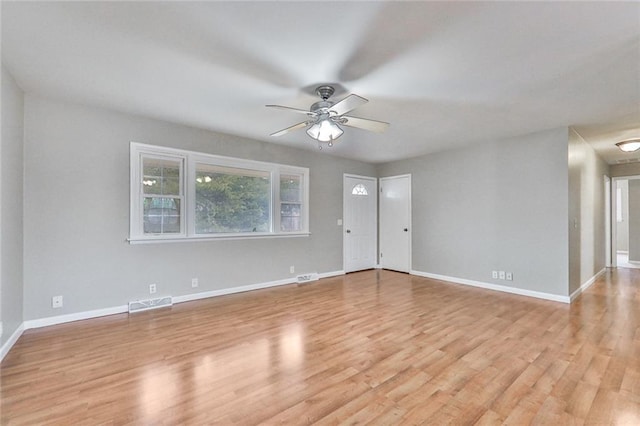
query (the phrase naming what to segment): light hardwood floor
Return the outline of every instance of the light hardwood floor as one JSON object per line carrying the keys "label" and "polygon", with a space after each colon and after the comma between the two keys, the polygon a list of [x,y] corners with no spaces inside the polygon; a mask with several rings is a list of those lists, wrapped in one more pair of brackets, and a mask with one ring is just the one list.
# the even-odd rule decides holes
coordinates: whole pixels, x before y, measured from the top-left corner
{"label": "light hardwood floor", "polygon": [[364,271],[300,286],[293,285],[180,304],[171,308],[130,315],[124,314],[27,331],[1,364],[1,424],[58,424],[69,425],[126,424],[348,424],[546,424],[617,424],[640,425],[640,270],[620,269],[606,274],[571,306],[562,304],[457,285],[386,271]]}

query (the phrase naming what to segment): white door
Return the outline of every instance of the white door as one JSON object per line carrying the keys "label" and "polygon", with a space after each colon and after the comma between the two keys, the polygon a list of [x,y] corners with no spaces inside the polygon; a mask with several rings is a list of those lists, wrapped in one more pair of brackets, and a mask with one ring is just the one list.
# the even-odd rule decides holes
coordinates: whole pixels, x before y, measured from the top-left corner
{"label": "white door", "polygon": [[344,267],[345,272],[350,272],[374,268],[376,264],[377,226],[377,182],[375,178],[349,175],[344,175],[343,185],[344,189],[344,221],[343,225]]}
{"label": "white door", "polygon": [[404,272],[409,272],[411,267],[411,175],[380,178],[380,264],[383,269],[387,269]]}

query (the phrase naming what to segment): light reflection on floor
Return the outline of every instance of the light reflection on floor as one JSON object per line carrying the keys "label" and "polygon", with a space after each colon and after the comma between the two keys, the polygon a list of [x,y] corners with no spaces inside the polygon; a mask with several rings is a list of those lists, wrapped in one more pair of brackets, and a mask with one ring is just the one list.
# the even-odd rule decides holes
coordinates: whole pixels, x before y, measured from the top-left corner
{"label": "light reflection on floor", "polygon": [[280,336],[280,359],[282,366],[288,370],[292,370],[300,368],[304,359],[304,341],[303,328],[300,323],[294,323],[286,326]]}
{"label": "light reflection on floor", "polygon": [[640,414],[633,410],[627,410],[615,413],[614,423],[612,424],[623,426],[635,426],[640,425]]}
{"label": "light reflection on floor", "polygon": [[147,367],[139,380],[139,397],[140,417],[151,424],[163,421],[159,416],[163,409],[174,405],[186,395],[190,396],[195,407],[214,397],[222,405],[242,395],[227,395],[217,387],[217,383],[227,380],[232,375],[236,377],[239,385],[244,379],[254,387],[261,388],[256,380],[261,381],[266,387],[274,371],[285,371],[289,374],[294,374],[288,381],[292,384],[297,382],[295,374],[304,365],[305,351],[304,341],[305,333],[303,325],[297,321],[282,326],[272,339],[260,338],[249,343],[245,342],[202,355],[196,355],[189,369],[182,371],[172,368],[171,363],[156,363]]}
{"label": "light reflection on floor", "polygon": [[139,404],[142,409],[144,417],[148,422],[157,422],[161,421],[160,414],[162,410],[174,403],[176,398],[180,393],[181,380],[177,375],[177,371],[172,370],[166,365],[159,364],[149,366],[144,372],[140,382]]}

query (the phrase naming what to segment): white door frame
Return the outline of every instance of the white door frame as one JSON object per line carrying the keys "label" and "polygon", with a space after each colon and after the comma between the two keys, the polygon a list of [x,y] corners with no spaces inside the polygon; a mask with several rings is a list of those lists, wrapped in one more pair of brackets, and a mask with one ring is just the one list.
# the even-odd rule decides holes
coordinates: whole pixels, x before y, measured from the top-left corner
{"label": "white door frame", "polygon": [[611,261],[611,267],[616,269],[617,265],[617,201],[617,182],[625,178],[614,177],[611,182],[611,192],[610,196],[611,210],[611,248],[612,252]]}
{"label": "white door frame", "polygon": [[605,198],[605,266],[608,268],[612,267],[613,256],[612,247],[612,236],[613,232],[612,225],[612,213],[611,202],[612,198],[611,195],[612,191],[611,178],[605,174],[604,178]]}
{"label": "white door frame", "polygon": [[[617,218],[617,182],[621,180],[635,180],[640,179],[640,175],[631,175],[629,176],[625,176],[613,177],[611,183],[611,225],[612,223],[611,232],[611,250],[612,254],[611,257],[611,267],[615,268],[617,267],[617,223],[615,218]],[[614,229],[614,222],[616,225]],[[614,252],[616,255],[613,255]]]}
{"label": "white door frame", "polygon": [[[346,232],[344,220],[347,216],[346,211],[347,202],[344,188],[345,188],[346,179],[351,178],[369,180],[373,182],[375,186],[375,193],[376,201],[375,203],[376,209],[375,213],[376,223],[378,222],[378,179],[375,177],[351,174],[344,173],[343,176],[343,217],[341,221],[342,223],[343,251],[343,272],[346,273],[347,255],[347,249]],[[379,227],[376,225],[374,236],[374,251],[376,254],[374,264],[372,267],[377,267],[378,239]]]}
{"label": "white door frame", "polygon": [[[384,180],[388,180],[402,178],[408,178],[409,187],[408,196],[409,209],[408,220],[408,231],[409,235],[408,242],[408,273],[411,274],[412,270],[412,238],[413,234],[412,221],[412,174],[404,174],[402,175],[391,176],[380,178],[378,180],[378,187],[381,188]],[[382,262],[379,256],[382,249],[378,244],[378,263],[380,268],[382,268]],[[380,229],[380,218],[378,228]],[[378,212],[380,212],[380,208],[378,208]]]}

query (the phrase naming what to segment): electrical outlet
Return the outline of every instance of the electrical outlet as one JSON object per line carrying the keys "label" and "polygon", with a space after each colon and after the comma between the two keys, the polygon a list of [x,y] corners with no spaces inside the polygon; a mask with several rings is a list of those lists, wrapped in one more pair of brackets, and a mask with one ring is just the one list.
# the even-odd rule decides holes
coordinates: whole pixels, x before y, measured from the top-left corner
{"label": "electrical outlet", "polygon": [[498,279],[498,271],[492,271],[492,278],[494,279]]}
{"label": "electrical outlet", "polygon": [[198,278],[192,278],[191,283],[191,287],[193,288],[197,288],[199,285]]}
{"label": "electrical outlet", "polygon": [[149,287],[149,293],[152,294],[156,293],[157,289],[157,288],[156,284],[150,284]]}
{"label": "electrical outlet", "polygon": [[507,272],[506,275],[506,280],[512,281],[513,279],[513,274],[511,272]]}
{"label": "electrical outlet", "polygon": [[499,279],[504,280],[506,277],[505,271],[499,271]]}
{"label": "electrical outlet", "polygon": [[337,219],[337,226],[342,226],[343,224],[343,220],[341,219]]}
{"label": "electrical outlet", "polygon": [[52,297],[52,308],[61,308],[63,305],[63,296],[56,296]]}
{"label": "electrical outlet", "polygon": [[291,274],[295,273],[295,268],[294,266],[290,266],[290,272]]}

